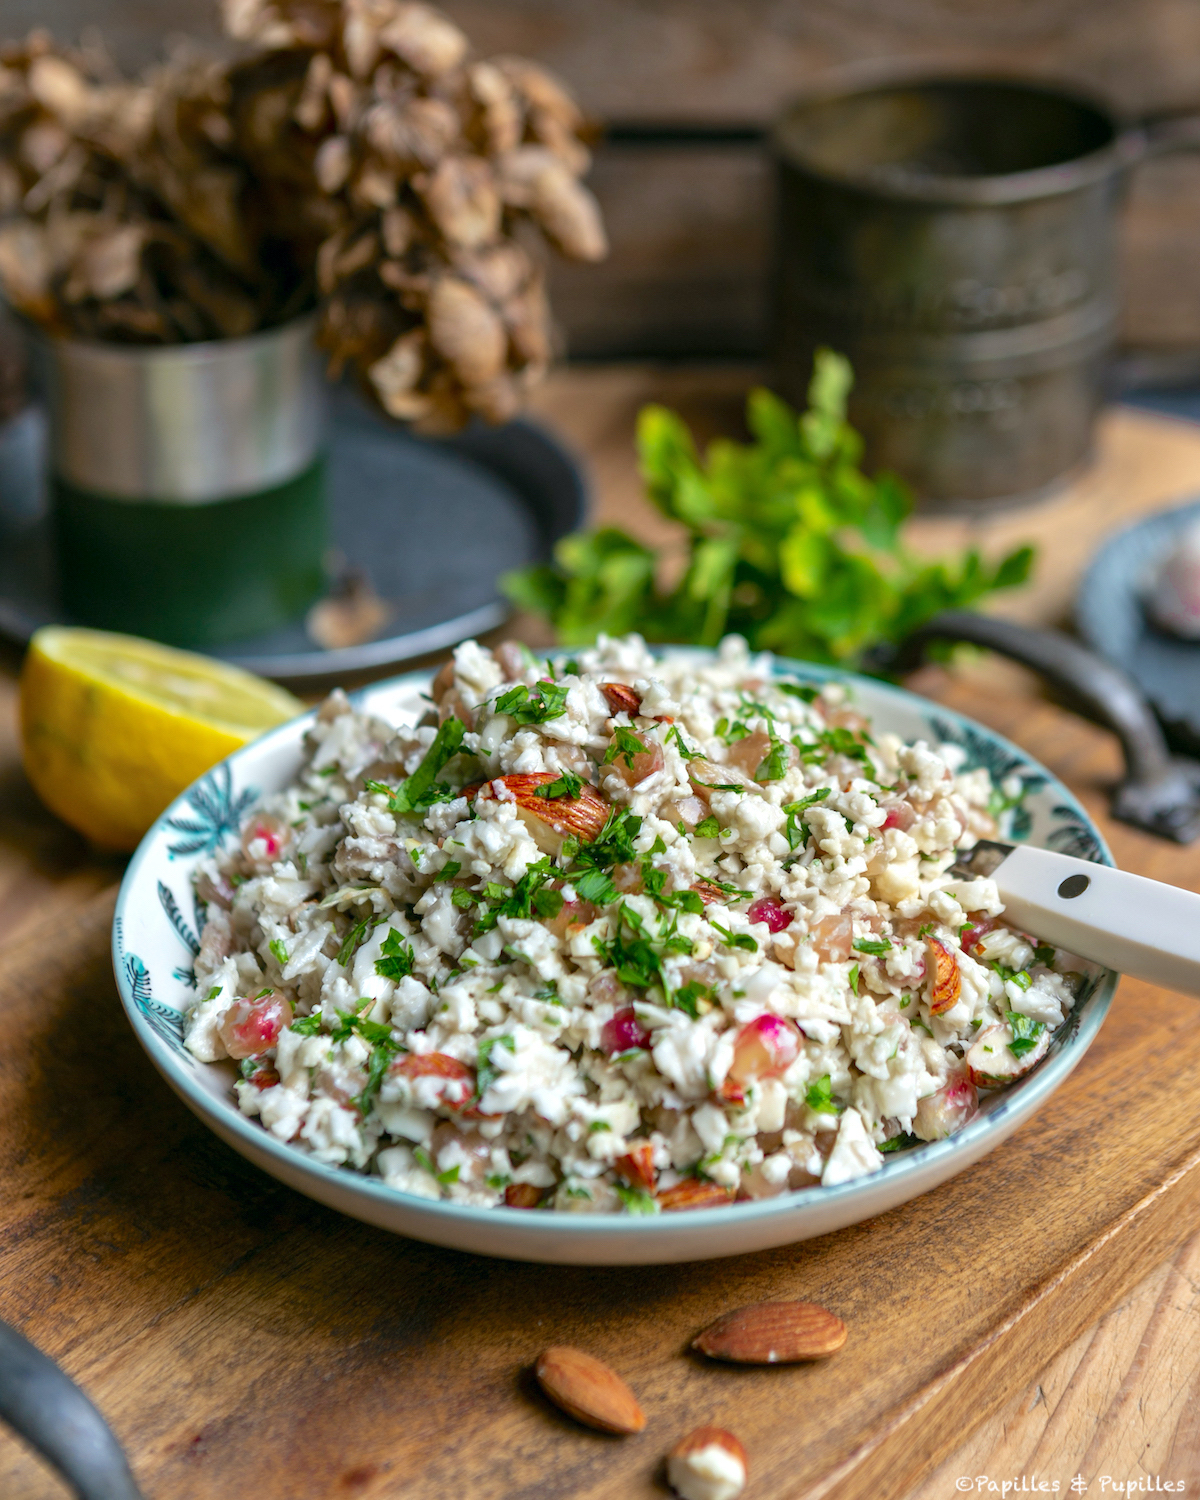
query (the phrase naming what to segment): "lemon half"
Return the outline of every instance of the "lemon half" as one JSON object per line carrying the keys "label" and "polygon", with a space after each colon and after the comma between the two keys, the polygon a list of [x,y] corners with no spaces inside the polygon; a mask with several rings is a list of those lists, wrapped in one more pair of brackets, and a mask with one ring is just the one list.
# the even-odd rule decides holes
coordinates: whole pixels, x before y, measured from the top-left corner
{"label": "lemon half", "polygon": [[120,851],[132,850],[160,813],[197,777],[242,745],[302,712],[304,705],[283,689],[225,663],[137,638],[93,630],[49,626],[35,633],[23,667],[20,688],[22,750],[25,770],[40,798],[63,820],[100,845]]}

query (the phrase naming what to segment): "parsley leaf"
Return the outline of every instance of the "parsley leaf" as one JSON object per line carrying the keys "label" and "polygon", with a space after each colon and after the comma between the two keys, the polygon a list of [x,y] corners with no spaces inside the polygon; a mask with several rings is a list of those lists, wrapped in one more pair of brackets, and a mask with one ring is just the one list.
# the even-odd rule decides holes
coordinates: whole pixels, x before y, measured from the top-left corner
{"label": "parsley leaf", "polygon": [[783,805],[782,809],[787,816],[786,835],[790,848],[795,849],[801,841],[801,828],[806,826],[799,822],[799,815],[806,809],[831,795],[833,788],[822,787],[793,803]]}
{"label": "parsley leaf", "polygon": [[858,992],[859,978],[859,964],[855,963],[849,968],[847,976],[849,985],[853,994],[857,996]]}
{"label": "parsley leaf", "polygon": [[627,1213],[642,1215],[656,1214],[660,1211],[659,1205],[654,1197],[643,1189],[626,1186],[620,1183],[613,1183],[614,1189],[621,1200]]}
{"label": "parsley leaf", "polygon": [[583,778],[568,771],[562,771],[556,780],[539,786],[534,790],[537,797],[548,799],[567,798],[574,799],[579,797],[583,784]]}
{"label": "parsley leaf", "polygon": [[345,936],[338,953],[337,962],[343,967],[348,969],[355,954],[372,929],[385,919],[383,915],[373,913],[350,927]]}
{"label": "parsley leaf", "polygon": [[1008,1044],[1008,1048],[1016,1058],[1021,1058],[1036,1047],[1045,1029],[1045,1024],[1021,1013],[1008,1011],[1005,1018],[1013,1034],[1013,1041]]}
{"label": "parsley leaf", "polygon": [[781,692],[810,704],[819,696],[819,689],[814,686],[780,681],[776,681],[773,685]]}
{"label": "parsley leaf", "polygon": [[686,760],[701,758],[701,752],[691,749],[684,740],[678,726],[673,725],[667,733],[666,742],[669,743],[674,740],[680,755]]}
{"label": "parsley leaf", "polygon": [[644,742],[631,730],[622,726],[615,726],[613,733],[613,739],[608,748],[604,757],[604,764],[610,764],[619,758],[623,758],[627,767],[632,769],[634,757],[645,753],[647,748]]}
{"label": "parsley leaf", "polygon": [[381,944],[380,956],[375,962],[375,974],[390,980],[397,981],[413,973],[415,958],[414,951],[410,943],[406,942],[395,929],[390,929]]}
{"label": "parsley leaf", "polygon": [[766,757],[761,762],[753,775],[756,782],[765,782],[780,780],[786,774],[789,764],[789,746],[787,741],[772,736],[770,740],[770,748]]}
{"label": "parsley leaf", "polygon": [[313,1036],[320,1033],[322,1025],[322,1018],[321,1013],[318,1009],[307,1016],[296,1018],[290,1025],[289,1029],[304,1036]]}
{"label": "parsley leaf", "polygon": [[500,1070],[490,1060],[496,1046],[503,1046],[511,1053],[515,1053],[515,1038],[508,1034],[482,1039],[478,1045],[478,1053],[475,1098],[480,1100],[498,1075]]}
{"label": "parsley leaf", "polygon": [[617,888],[606,873],[597,869],[585,870],[579,877],[572,876],[571,880],[579,901],[587,901],[601,907],[608,905],[618,897]]}
{"label": "parsley leaf", "polygon": [[721,935],[724,945],[732,948],[750,952],[758,952],[758,943],[750,934],[736,934],[710,919],[709,925]]}
{"label": "parsley leaf", "polygon": [[891,1153],[909,1149],[925,1143],[913,1134],[901,1133],[878,1145],[877,1149],[882,1153]]}
{"label": "parsley leaf", "polygon": [[288,953],[285,945],[281,939],[273,939],[268,944],[269,950],[274,957],[281,968],[285,968],[288,961]]}
{"label": "parsley leaf", "polygon": [[702,838],[717,838],[721,831],[720,824],[714,815],[710,814],[695,825],[694,836]]}
{"label": "parsley leaf", "polygon": [[834,1101],[832,1094],[831,1076],[828,1073],[809,1085],[805,1097],[806,1104],[817,1113],[826,1114],[841,1113],[844,1107]]}
{"label": "parsley leaf", "polygon": [[426,810],[437,801],[452,800],[458,793],[448,786],[435,782],[435,778],[445,765],[460,751],[465,727],[460,719],[452,715],[439,727],[436,736],[416,770],[394,789],[381,782],[369,780],[364,783],[366,790],[387,795],[389,809],[393,814],[402,815]]}
{"label": "parsley leaf", "polygon": [[526,685],[517,685],[497,698],[494,706],[497,713],[509,715],[520,725],[542,724],[565,714],[568,687],[543,679],[536,684],[536,690],[532,695]]}
{"label": "parsley leaf", "polygon": [[449,881],[461,871],[461,862],[454,860],[450,860],[434,875],[434,882]]}
{"label": "parsley leaf", "polygon": [[873,939],[860,938],[854,940],[852,946],[854,951],[870,955],[879,955],[891,951],[892,945],[887,938]]}

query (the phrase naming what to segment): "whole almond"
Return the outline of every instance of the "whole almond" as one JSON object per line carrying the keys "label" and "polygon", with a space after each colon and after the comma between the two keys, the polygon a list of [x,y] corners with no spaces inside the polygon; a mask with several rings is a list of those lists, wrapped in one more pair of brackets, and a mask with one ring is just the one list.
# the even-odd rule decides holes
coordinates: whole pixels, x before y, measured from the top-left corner
{"label": "whole almond", "polygon": [[641,698],[632,688],[624,684],[612,682],[600,683],[600,690],[614,715],[622,711],[626,712],[631,718],[640,712]]}
{"label": "whole almond", "polygon": [[609,1366],[589,1354],[569,1346],[551,1346],[541,1353],[535,1367],[536,1376],[544,1393],[558,1406],[581,1423],[605,1432],[623,1434],[641,1432],[646,1424],[646,1419],[631,1389]]}
{"label": "whole almond", "polygon": [[564,838],[572,834],[584,843],[593,841],[604,827],[611,809],[604,797],[589,783],[582,783],[579,796],[550,798],[538,794],[538,789],[552,784],[561,779],[557,773],[547,772],[510,774],[483,784],[477,795],[485,800],[496,798],[515,801],[521,819],[543,853],[556,855],[561,851]]}
{"label": "whole almond", "polygon": [[786,1363],[823,1358],[837,1351],[847,1340],[847,1328],[840,1318],[816,1304],[799,1301],[762,1302],[738,1309],[721,1317],[693,1340],[692,1347],[712,1358],[731,1362],[762,1364]]}
{"label": "whole almond", "polygon": [[714,1182],[709,1182],[688,1176],[672,1187],[665,1189],[656,1196],[661,1211],[677,1211],[724,1206],[734,1202],[733,1190],[725,1188]]}
{"label": "whole almond", "polygon": [[745,1486],[748,1462],[744,1447],[734,1434],[716,1427],[700,1427],[676,1444],[667,1457],[667,1478],[672,1487],[683,1500],[733,1500]]}
{"label": "whole almond", "polygon": [[961,974],[957,960],[952,951],[938,939],[929,936],[927,943],[930,961],[929,1000],[931,1014],[941,1014],[950,1009],[958,1002],[961,992]]}

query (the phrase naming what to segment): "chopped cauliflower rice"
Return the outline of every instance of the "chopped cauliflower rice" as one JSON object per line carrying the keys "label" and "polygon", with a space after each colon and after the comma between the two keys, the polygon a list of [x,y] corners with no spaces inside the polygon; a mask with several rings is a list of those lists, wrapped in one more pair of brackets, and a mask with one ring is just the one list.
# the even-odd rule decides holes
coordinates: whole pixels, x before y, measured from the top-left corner
{"label": "chopped cauliflower rice", "polygon": [[785,678],[731,637],[713,658],[654,656],[632,635],[547,663],[516,646],[461,645],[433,684],[433,707],[420,727],[397,727],[355,711],[341,692],[326,699],[306,737],[306,762],[295,783],[250,813],[237,849],[200,865],[196,891],[207,912],[185,1040],[197,1059],[239,1061],[238,1104],[275,1136],[323,1162],[374,1173],[401,1192],[466,1204],[637,1213],[711,1206],[852,1180],[880,1170],[887,1152],[953,1134],[977,1113],[979,1089],[1000,1087],[1036,1065],[1070,1008],[1086,965],[1006,925],[994,881],[953,877],[956,852],[995,832],[986,770],[959,771],[961,750],[871,732],[843,686]]}

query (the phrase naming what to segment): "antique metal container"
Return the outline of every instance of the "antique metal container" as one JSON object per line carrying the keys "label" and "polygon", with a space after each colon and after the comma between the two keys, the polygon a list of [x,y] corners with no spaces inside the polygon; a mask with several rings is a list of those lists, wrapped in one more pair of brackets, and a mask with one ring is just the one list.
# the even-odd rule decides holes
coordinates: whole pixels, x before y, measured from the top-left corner
{"label": "antique metal container", "polygon": [[35,372],[49,412],[50,489],[63,601],[73,618],[88,624],[141,634],[182,645],[206,645],[261,633],[295,620],[322,590],[327,539],[322,459],[325,401],[322,373],[313,343],[313,318],[306,317],[244,339],[165,347],[134,347],[32,335]]}
{"label": "antique metal container", "polygon": [[1151,152],[1195,145],[1195,121],[1125,129],[1102,104],[1038,84],[991,79],[933,79],[804,98],[787,111],[773,134],[778,180],[775,357],[779,389],[802,402],[816,347],[829,346],[850,356],[856,375],[850,415],[866,440],[868,463],[902,474],[928,509],[980,511],[1037,499],[1085,460],[1116,334],[1119,303],[1116,256],[1117,208],[1129,167]]}

